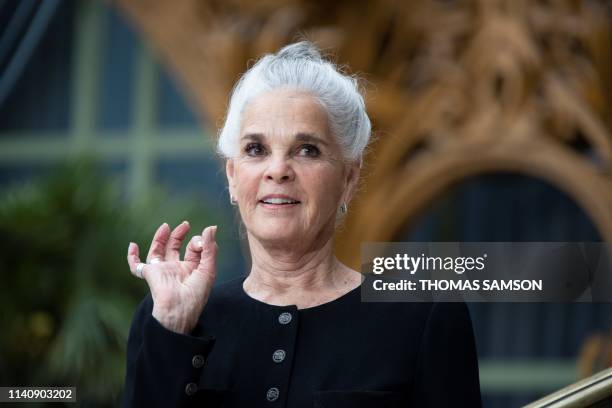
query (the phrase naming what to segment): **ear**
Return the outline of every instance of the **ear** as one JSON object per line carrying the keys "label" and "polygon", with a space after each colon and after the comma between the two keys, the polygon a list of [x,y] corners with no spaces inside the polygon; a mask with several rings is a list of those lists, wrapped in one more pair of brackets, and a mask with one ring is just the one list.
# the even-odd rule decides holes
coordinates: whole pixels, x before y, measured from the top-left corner
{"label": "ear", "polygon": [[235,183],[235,171],[233,159],[232,160],[231,158],[226,160],[226,175],[228,182],[229,189],[230,195],[236,196],[235,195],[234,189]]}
{"label": "ear", "polygon": [[361,167],[361,159],[358,159],[347,164],[345,179],[345,191],[343,195],[343,202],[348,203],[350,202],[356,190],[358,185]]}

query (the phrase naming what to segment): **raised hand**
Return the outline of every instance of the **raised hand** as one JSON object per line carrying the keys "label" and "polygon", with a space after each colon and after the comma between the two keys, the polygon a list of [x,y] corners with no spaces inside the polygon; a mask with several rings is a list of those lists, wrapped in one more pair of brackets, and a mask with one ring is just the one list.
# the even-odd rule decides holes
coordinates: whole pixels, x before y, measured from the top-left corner
{"label": "raised hand", "polygon": [[152,314],[165,328],[178,333],[187,334],[194,328],[210,294],[211,289],[216,277],[216,258],[218,247],[215,240],[216,226],[210,226],[204,229],[201,236],[197,235],[191,238],[186,249],[184,258],[181,262],[179,251],[182,243],[190,228],[189,223],[185,221],[179,225],[172,231],[167,223],[162,224],[155,233],[146,259],[148,264],[141,264],[138,245],[131,242],[128,249],[127,260],[131,271],[135,276],[145,279],[150,289],[154,304]]}

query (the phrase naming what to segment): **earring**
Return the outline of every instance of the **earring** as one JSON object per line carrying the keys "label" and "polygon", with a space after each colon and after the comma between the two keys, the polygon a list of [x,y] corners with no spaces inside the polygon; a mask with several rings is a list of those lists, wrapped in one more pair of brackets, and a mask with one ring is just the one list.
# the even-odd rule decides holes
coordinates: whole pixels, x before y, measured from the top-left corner
{"label": "earring", "polygon": [[340,211],[342,214],[346,214],[348,209],[347,206],[346,202],[345,203],[344,201],[340,207]]}
{"label": "earring", "polygon": [[236,206],[238,203],[236,199],[233,195],[230,194],[230,201],[231,205]]}

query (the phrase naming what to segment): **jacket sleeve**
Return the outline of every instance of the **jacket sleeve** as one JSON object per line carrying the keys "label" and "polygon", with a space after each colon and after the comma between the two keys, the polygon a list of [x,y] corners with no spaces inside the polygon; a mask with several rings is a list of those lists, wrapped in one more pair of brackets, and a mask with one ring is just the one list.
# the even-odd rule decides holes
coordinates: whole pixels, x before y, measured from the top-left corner
{"label": "jacket sleeve", "polygon": [[214,344],[214,337],[203,338],[175,333],[163,327],[152,315],[153,302],[150,293],[141,303],[136,312],[131,327],[127,347],[127,365],[122,406],[127,407],[184,407],[191,406],[195,401],[201,371],[205,369],[207,357]]}
{"label": "jacket sleeve", "polygon": [[476,408],[482,406],[481,400],[478,365],[475,341],[469,311],[465,303],[433,303],[422,336],[417,366],[417,372],[415,380],[414,395],[415,400],[412,406],[423,407],[451,407],[458,406]]}

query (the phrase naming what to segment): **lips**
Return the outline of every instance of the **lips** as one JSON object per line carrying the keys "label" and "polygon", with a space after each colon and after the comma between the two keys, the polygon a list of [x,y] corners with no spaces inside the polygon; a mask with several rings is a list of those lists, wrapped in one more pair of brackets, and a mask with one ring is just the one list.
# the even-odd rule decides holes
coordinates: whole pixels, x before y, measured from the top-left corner
{"label": "lips", "polygon": [[267,195],[260,199],[259,202],[266,205],[277,206],[289,206],[293,205],[300,204],[300,201],[293,197],[287,195],[275,194]]}

